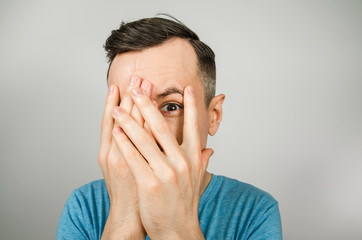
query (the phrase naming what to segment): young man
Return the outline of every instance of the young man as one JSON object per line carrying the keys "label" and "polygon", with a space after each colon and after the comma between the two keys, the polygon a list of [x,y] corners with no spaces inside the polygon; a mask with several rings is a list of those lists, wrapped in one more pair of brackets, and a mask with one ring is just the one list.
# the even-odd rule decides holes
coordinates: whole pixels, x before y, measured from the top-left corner
{"label": "young man", "polygon": [[101,141],[99,160],[104,179],[90,183],[73,191],[64,208],[58,226],[57,239],[172,239],[281,239],[281,225],[277,202],[268,194],[250,185],[221,176],[212,175],[206,171],[209,159],[214,150],[206,148],[208,134],[215,135],[222,118],[222,106],[224,95],[215,96],[215,68],[214,53],[207,45],[200,41],[196,34],[179,22],[160,18],[148,18],[121,25],[119,29],[113,31],[105,45],[109,60],[108,81],[109,92],[106,102],[101,131]]}

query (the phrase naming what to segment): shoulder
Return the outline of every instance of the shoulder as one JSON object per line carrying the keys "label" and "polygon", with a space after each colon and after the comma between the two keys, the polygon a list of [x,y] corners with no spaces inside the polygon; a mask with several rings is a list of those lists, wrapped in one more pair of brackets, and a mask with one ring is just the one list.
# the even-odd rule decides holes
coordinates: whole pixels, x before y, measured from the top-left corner
{"label": "shoulder", "polygon": [[273,196],[267,192],[256,187],[250,184],[231,178],[223,176],[217,175],[213,175],[214,185],[214,193],[217,198],[221,198],[225,201],[235,201],[244,203],[250,203],[254,206],[260,204],[266,204],[270,205],[277,204],[277,202]]}
{"label": "shoulder", "polygon": [[100,237],[107,218],[110,206],[108,194],[104,180],[97,180],[86,184],[74,190],[73,191],[66,202],[59,220],[57,232],[57,239],[68,238],[68,237],[77,236],[77,239],[97,239]]}
{"label": "shoulder", "polygon": [[98,205],[108,199],[108,194],[107,189],[105,183],[103,179],[99,179],[101,180],[95,180],[75,189],[71,194],[67,202],[68,204],[87,205],[94,205],[92,206]]}
{"label": "shoulder", "polygon": [[106,194],[108,195],[107,189],[105,184],[104,179],[100,179],[88,183],[80,187],[77,188],[72,192],[76,195],[80,197],[88,197],[94,195]]}
{"label": "shoulder", "polygon": [[[223,239],[280,239],[281,233],[281,226],[278,203],[272,195],[250,184],[239,181],[235,179],[217,175],[213,175],[212,179],[200,201],[201,209],[200,208],[201,217],[206,235],[210,238]],[[214,229],[220,229],[221,226],[224,231],[217,231]]]}

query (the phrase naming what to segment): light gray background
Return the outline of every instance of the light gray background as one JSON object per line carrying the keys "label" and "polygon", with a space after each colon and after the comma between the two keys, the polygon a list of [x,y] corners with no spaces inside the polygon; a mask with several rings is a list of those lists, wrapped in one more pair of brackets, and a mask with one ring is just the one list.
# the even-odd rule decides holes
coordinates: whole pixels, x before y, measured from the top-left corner
{"label": "light gray background", "polygon": [[107,89],[105,77],[107,66],[103,44],[112,29],[117,28],[122,20],[129,21],[152,16],[159,12],[168,12],[183,21],[215,50],[217,58],[217,92],[226,94],[223,122],[218,134],[209,140],[209,145],[216,150],[209,167],[210,172],[226,175],[255,185],[269,192],[279,201],[285,239],[362,239],[362,43],[362,1],[356,1],[207,1],[201,2],[139,1],[0,1],[0,98],[1,113],[0,136],[1,145],[0,186],[0,239],[52,239],[55,235],[58,219],[64,204],[72,190],[92,180],[102,177],[97,161],[101,118]]}

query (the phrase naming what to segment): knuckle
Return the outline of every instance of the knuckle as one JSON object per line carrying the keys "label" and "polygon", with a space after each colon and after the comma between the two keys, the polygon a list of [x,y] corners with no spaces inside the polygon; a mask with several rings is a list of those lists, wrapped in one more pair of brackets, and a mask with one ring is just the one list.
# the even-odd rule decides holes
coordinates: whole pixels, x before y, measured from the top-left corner
{"label": "knuckle", "polygon": [[180,175],[184,176],[189,175],[191,171],[191,168],[190,163],[186,160],[182,160],[184,161],[179,161],[178,164],[178,171],[180,174]]}
{"label": "knuckle", "polygon": [[172,183],[177,182],[177,175],[174,169],[170,168],[169,168],[163,172],[162,175],[163,181],[168,183]]}
{"label": "knuckle", "polygon": [[98,160],[98,164],[102,167],[104,165],[104,161],[102,157],[100,156],[102,155],[99,155]]}
{"label": "knuckle", "polygon": [[121,174],[123,172],[120,170],[124,169],[125,165],[125,164],[122,160],[121,156],[113,156],[111,157],[109,156],[106,161],[106,166],[108,170],[112,171],[116,171],[118,173],[116,174]]}
{"label": "knuckle", "polygon": [[111,155],[108,155],[106,161],[105,160],[105,165],[107,168],[108,169],[113,169],[115,166],[116,165],[114,159],[109,156]]}
{"label": "knuckle", "polygon": [[104,162],[105,164],[107,154],[106,154],[104,149],[102,147],[99,152],[98,159],[98,163],[101,167],[104,166]]}
{"label": "knuckle", "polygon": [[129,150],[127,153],[128,158],[131,159],[135,159],[139,156],[139,152],[135,149],[131,149],[133,150]]}
{"label": "knuckle", "polygon": [[150,179],[152,180],[144,181],[140,182],[139,185],[141,188],[144,187],[145,187],[145,190],[150,191],[148,192],[152,193],[156,192],[160,185],[158,181],[155,179]]}
{"label": "knuckle", "polygon": [[163,133],[165,133],[169,131],[169,126],[167,122],[163,121],[158,125],[157,131],[162,134]]}
{"label": "knuckle", "polygon": [[130,118],[128,114],[126,113],[124,113],[120,115],[115,118],[118,123],[123,126],[128,124],[130,122]]}
{"label": "knuckle", "polygon": [[144,134],[141,135],[141,133],[138,139],[140,145],[142,146],[146,145],[150,143],[150,139],[148,135]]}

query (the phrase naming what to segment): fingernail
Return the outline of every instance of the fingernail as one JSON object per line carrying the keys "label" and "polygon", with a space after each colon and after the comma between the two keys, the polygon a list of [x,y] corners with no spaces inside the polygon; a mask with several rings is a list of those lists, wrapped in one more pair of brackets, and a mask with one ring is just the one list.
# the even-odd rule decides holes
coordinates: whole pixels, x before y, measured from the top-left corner
{"label": "fingernail", "polygon": [[113,116],[116,117],[122,114],[123,112],[123,110],[121,108],[117,107],[115,107],[113,111]]}
{"label": "fingernail", "polygon": [[148,92],[150,87],[150,83],[146,80],[143,80],[142,85],[141,83],[141,87],[146,94]]}
{"label": "fingernail", "polygon": [[109,94],[113,93],[114,87],[114,85],[111,85],[108,90],[108,94]]}
{"label": "fingernail", "polygon": [[192,87],[190,86],[189,85],[187,89],[189,94],[193,96],[195,95],[195,93]]}
{"label": "fingernail", "polygon": [[132,93],[135,97],[139,96],[143,94],[143,90],[140,88],[134,88],[133,90],[132,88]]}
{"label": "fingernail", "polygon": [[138,77],[136,76],[132,76],[130,82],[130,86],[135,86],[138,80]]}

